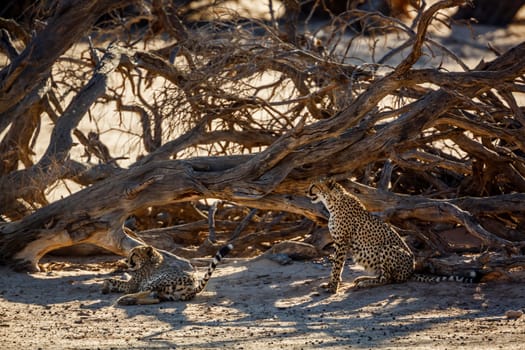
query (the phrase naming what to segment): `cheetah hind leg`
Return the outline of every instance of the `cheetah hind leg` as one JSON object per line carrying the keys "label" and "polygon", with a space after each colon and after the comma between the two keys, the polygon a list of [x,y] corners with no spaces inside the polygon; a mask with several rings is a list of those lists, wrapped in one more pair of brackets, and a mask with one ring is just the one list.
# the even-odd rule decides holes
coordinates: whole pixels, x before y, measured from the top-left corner
{"label": "cheetah hind leg", "polygon": [[122,305],[143,305],[158,304],[161,300],[155,297],[151,297],[152,291],[148,290],[146,291],[142,291],[137,293],[129,294],[124,295],[117,299],[117,304]]}
{"label": "cheetah hind leg", "polygon": [[364,288],[378,286],[383,285],[388,283],[388,279],[387,278],[384,274],[381,274],[377,276],[362,276],[355,278],[353,282],[354,286],[355,289]]}

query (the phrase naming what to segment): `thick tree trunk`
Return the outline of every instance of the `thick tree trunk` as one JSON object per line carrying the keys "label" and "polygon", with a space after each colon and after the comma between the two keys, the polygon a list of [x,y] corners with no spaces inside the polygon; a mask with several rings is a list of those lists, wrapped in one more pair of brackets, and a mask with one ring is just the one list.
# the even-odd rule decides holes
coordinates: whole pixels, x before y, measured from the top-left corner
{"label": "thick tree trunk", "polygon": [[200,186],[191,177],[192,169],[188,165],[178,161],[153,163],[143,167],[136,168],[115,177],[110,180],[101,182],[45,207],[17,222],[7,223],[0,227],[0,256],[3,263],[10,261],[15,263],[19,269],[38,270],[38,260],[47,253],[55,249],[82,243],[94,244],[120,255],[125,255],[135,246],[143,243],[125,233],[123,227],[125,219],[133,212],[147,207],[180,201],[186,201],[200,198]]}
{"label": "thick tree trunk", "polygon": [[458,20],[461,19],[465,20],[474,19],[481,24],[505,26],[511,23],[517,13],[525,3],[525,0],[501,0],[497,1],[489,0],[474,0],[472,5],[460,7],[453,18]]}
{"label": "thick tree trunk", "polygon": [[407,10],[410,5],[417,6],[417,1],[413,0],[322,0],[303,3],[301,9],[304,13],[308,14],[313,10],[317,15],[326,16],[327,14],[334,15],[339,15],[345,12],[357,9],[372,12],[376,11],[389,16],[407,15]]}
{"label": "thick tree trunk", "polygon": [[[326,211],[321,205],[314,205],[303,195],[311,182],[321,176],[333,177],[355,192],[370,211],[380,212],[384,219],[402,228],[415,242],[424,241],[427,256],[457,251],[443,236],[459,229],[479,245],[468,248],[522,255],[525,242],[520,224],[525,220],[524,194],[525,190],[525,112],[515,96],[523,91],[525,43],[471,70],[463,63],[461,72],[418,66],[427,44],[442,47],[426,39],[428,27],[439,10],[464,3],[458,0],[446,0],[433,5],[418,15],[416,30],[406,27],[406,41],[377,61],[383,63],[405,50],[398,63],[376,71],[376,65],[356,67],[324,49],[308,51],[299,40],[282,41],[286,35],[296,37],[298,26],[290,25],[285,33],[274,34],[277,27],[266,28],[264,40],[241,28],[221,31],[214,27],[192,33],[162,1],[154,1],[155,21],[163,21],[167,33],[176,42],[153,52],[111,45],[100,60],[93,49],[82,75],[86,82],[72,85],[72,100],[59,101],[58,90],[46,82],[44,73],[50,72],[56,51],[41,66],[29,50],[18,59],[14,44],[4,37],[12,62],[0,75],[5,98],[0,101],[0,135],[5,135],[0,146],[0,213],[4,221],[0,225],[0,262],[36,271],[40,257],[55,249],[88,242],[122,255],[143,241],[123,227],[130,217],[152,215],[150,222],[164,221],[169,228],[144,231],[143,240],[153,243],[156,234],[182,244],[170,250],[190,255],[211,254],[225,241],[231,241],[244,253],[256,253],[279,241],[298,238],[314,245],[313,252],[319,252],[327,246]],[[80,120],[98,104],[139,115],[141,128],[129,131],[148,153],[126,168],[119,167],[95,132],[76,130]],[[46,152],[34,165],[31,160],[31,141],[43,112],[52,116],[55,124]],[[228,203],[229,209],[217,209],[219,204],[204,207],[205,216],[174,209],[180,220],[169,219],[157,208],[172,208],[181,202],[199,207],[198,200],[218,199]],[[48,205],[43,192],[63,177],[84,185],[84,189]],[[97,165],[71,158],[75,138],[100,161]],[[79,14],[64,5],[46,30],[51,35],[59,34],[60,15]],[[50,39],[38,35],[26,45],[38,50]],[[238,211],[221,221],[214,218],[233,207]],[[12,148],[21,143],[26,153],[22,158]],[[63,52],[74,39],[67,39],[65,44],[51,47]],[[98,11],[104,2],[80,5]],[[207,156],[191,151],[210,146]],[[29,84],[27,68],[34,75],[35,85]],[[120,77],[116,86],[109,86],[114,75]],[[175,262],[189,268],[186,261],[174,257]],[[461,63],[460,59],[443,48],[444,53]],[[174,137],[172,130],[183,130]]]}

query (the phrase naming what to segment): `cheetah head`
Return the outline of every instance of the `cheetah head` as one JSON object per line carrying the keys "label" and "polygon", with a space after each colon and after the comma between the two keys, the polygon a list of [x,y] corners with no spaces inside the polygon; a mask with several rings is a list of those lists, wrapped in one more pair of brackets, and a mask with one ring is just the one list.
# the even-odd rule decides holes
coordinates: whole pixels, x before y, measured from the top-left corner
{"label": "cheetah head", "polygon": [[151,246],[139,246],[132,249],[129,254],[126,260],[126,263],[131,270],[138,270],[146,264],[153,264],[155,265],[160,263],[163,259],[162,255],[154,248]]}
{"label": "cheetah head", "polygon": [[332,179],[322,179],[312,183],[308,189],[307,196],[311,199],[312,203],[317,203],[321,201],[325,196],[331,192],[336,185],[336,182]]}

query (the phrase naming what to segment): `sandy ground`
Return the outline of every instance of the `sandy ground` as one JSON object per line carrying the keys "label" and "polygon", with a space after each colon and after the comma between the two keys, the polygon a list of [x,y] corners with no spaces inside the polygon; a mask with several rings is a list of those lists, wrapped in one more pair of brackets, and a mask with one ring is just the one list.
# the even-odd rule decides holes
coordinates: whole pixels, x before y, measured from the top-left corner
{"label": "sandy ground", "polygon": [[[100,258],[84,258],[69,266],[53,265],[49,271],[30,275],[18,273],[0,265],[0,349],[210,349],[215,348],[238,349],[328,349],[332,348],[383,349],[525,349],[525,315],[518,319],[508,319],[504,314],[509,310],[525,310],[525,295],[522,284],[494,283],[473,285],[450,283],[433,284],[411,283],[384,286],[366,290],[350,290],[350,280],[363,272],[351,264],[345,271],[343,288],[338,295],[326,295],[318,286],[329,277],[329,265],[312,262],[294,262],[289,265],[281,265],[265,259],[229,261],[218,268],[206,290],[190,302],[170,302],[157,305],[120,307],[113,305],[118,295],[101,295],[100,290],[103,279],[113,275],[113,264],[103,262],[113,258],[107,256]],[[476,27],[481,33],[473,37],[467,28],[455,27],[450,38],[447,33],[441,34],[448,46],[454,46],[458,55],[468,59],[469,66],[475,66],[480,59],[491,60],[486,48],[489,42],[503,51],[525,39],[521,24],[502,29]],[[105,134],[105,141],[117,150],[116,141]],[[355,55],[359,57],[370,50],[367,44]],[[59,187],[51,200],[64,194]],[[47,143],[45,139],[39,143],[44,147],[37,154],[44,152]],[[86,132],[93,129],[93,125],[84,125]]]}
{"label": "sandy ground", "polygon": [[352,278],[362,273],[358,267],[351,265],[345,269],[343,290],[335,295],[326,294],[319,286],[329,275],[330,267],[323,263],[303,262],[281,265],[267,259],[231,260],[220,266],[205,291],[189,302],[170,302],[146,306],[115,306],[116,294],[104,295],[100,293],[102,280],[114,274],[111,263],[97,262],[91,258],[68,266],[30,275],[14,272],[4,267],[0,267],[0,342],[2,349],[209,349],[216,348],[239,349],[316,349],[320,348],[429,349],[525,349],[525,318],[507,319],[505,311],[525,308],[523,285],[503,283],[477,284],[443,283],[439,284],[409,283],[384,286],[366,290],[350,289]]}

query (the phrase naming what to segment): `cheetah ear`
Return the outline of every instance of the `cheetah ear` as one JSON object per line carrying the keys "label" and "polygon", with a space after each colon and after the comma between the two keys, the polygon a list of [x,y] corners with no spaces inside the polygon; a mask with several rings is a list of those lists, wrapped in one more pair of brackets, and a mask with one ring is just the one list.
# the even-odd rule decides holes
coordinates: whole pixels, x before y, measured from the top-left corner
{"label": "cheetah ear", "polygon": [[332,190],[336,187],[337,183],[333,178],[330,178],[326,180],[326,184],[329,189]]}
{"label": "cheetah ear", "polygon": [[146,246],[146,252],[149,257],[153,256],[154,254],[154,250],[152,246]]}

